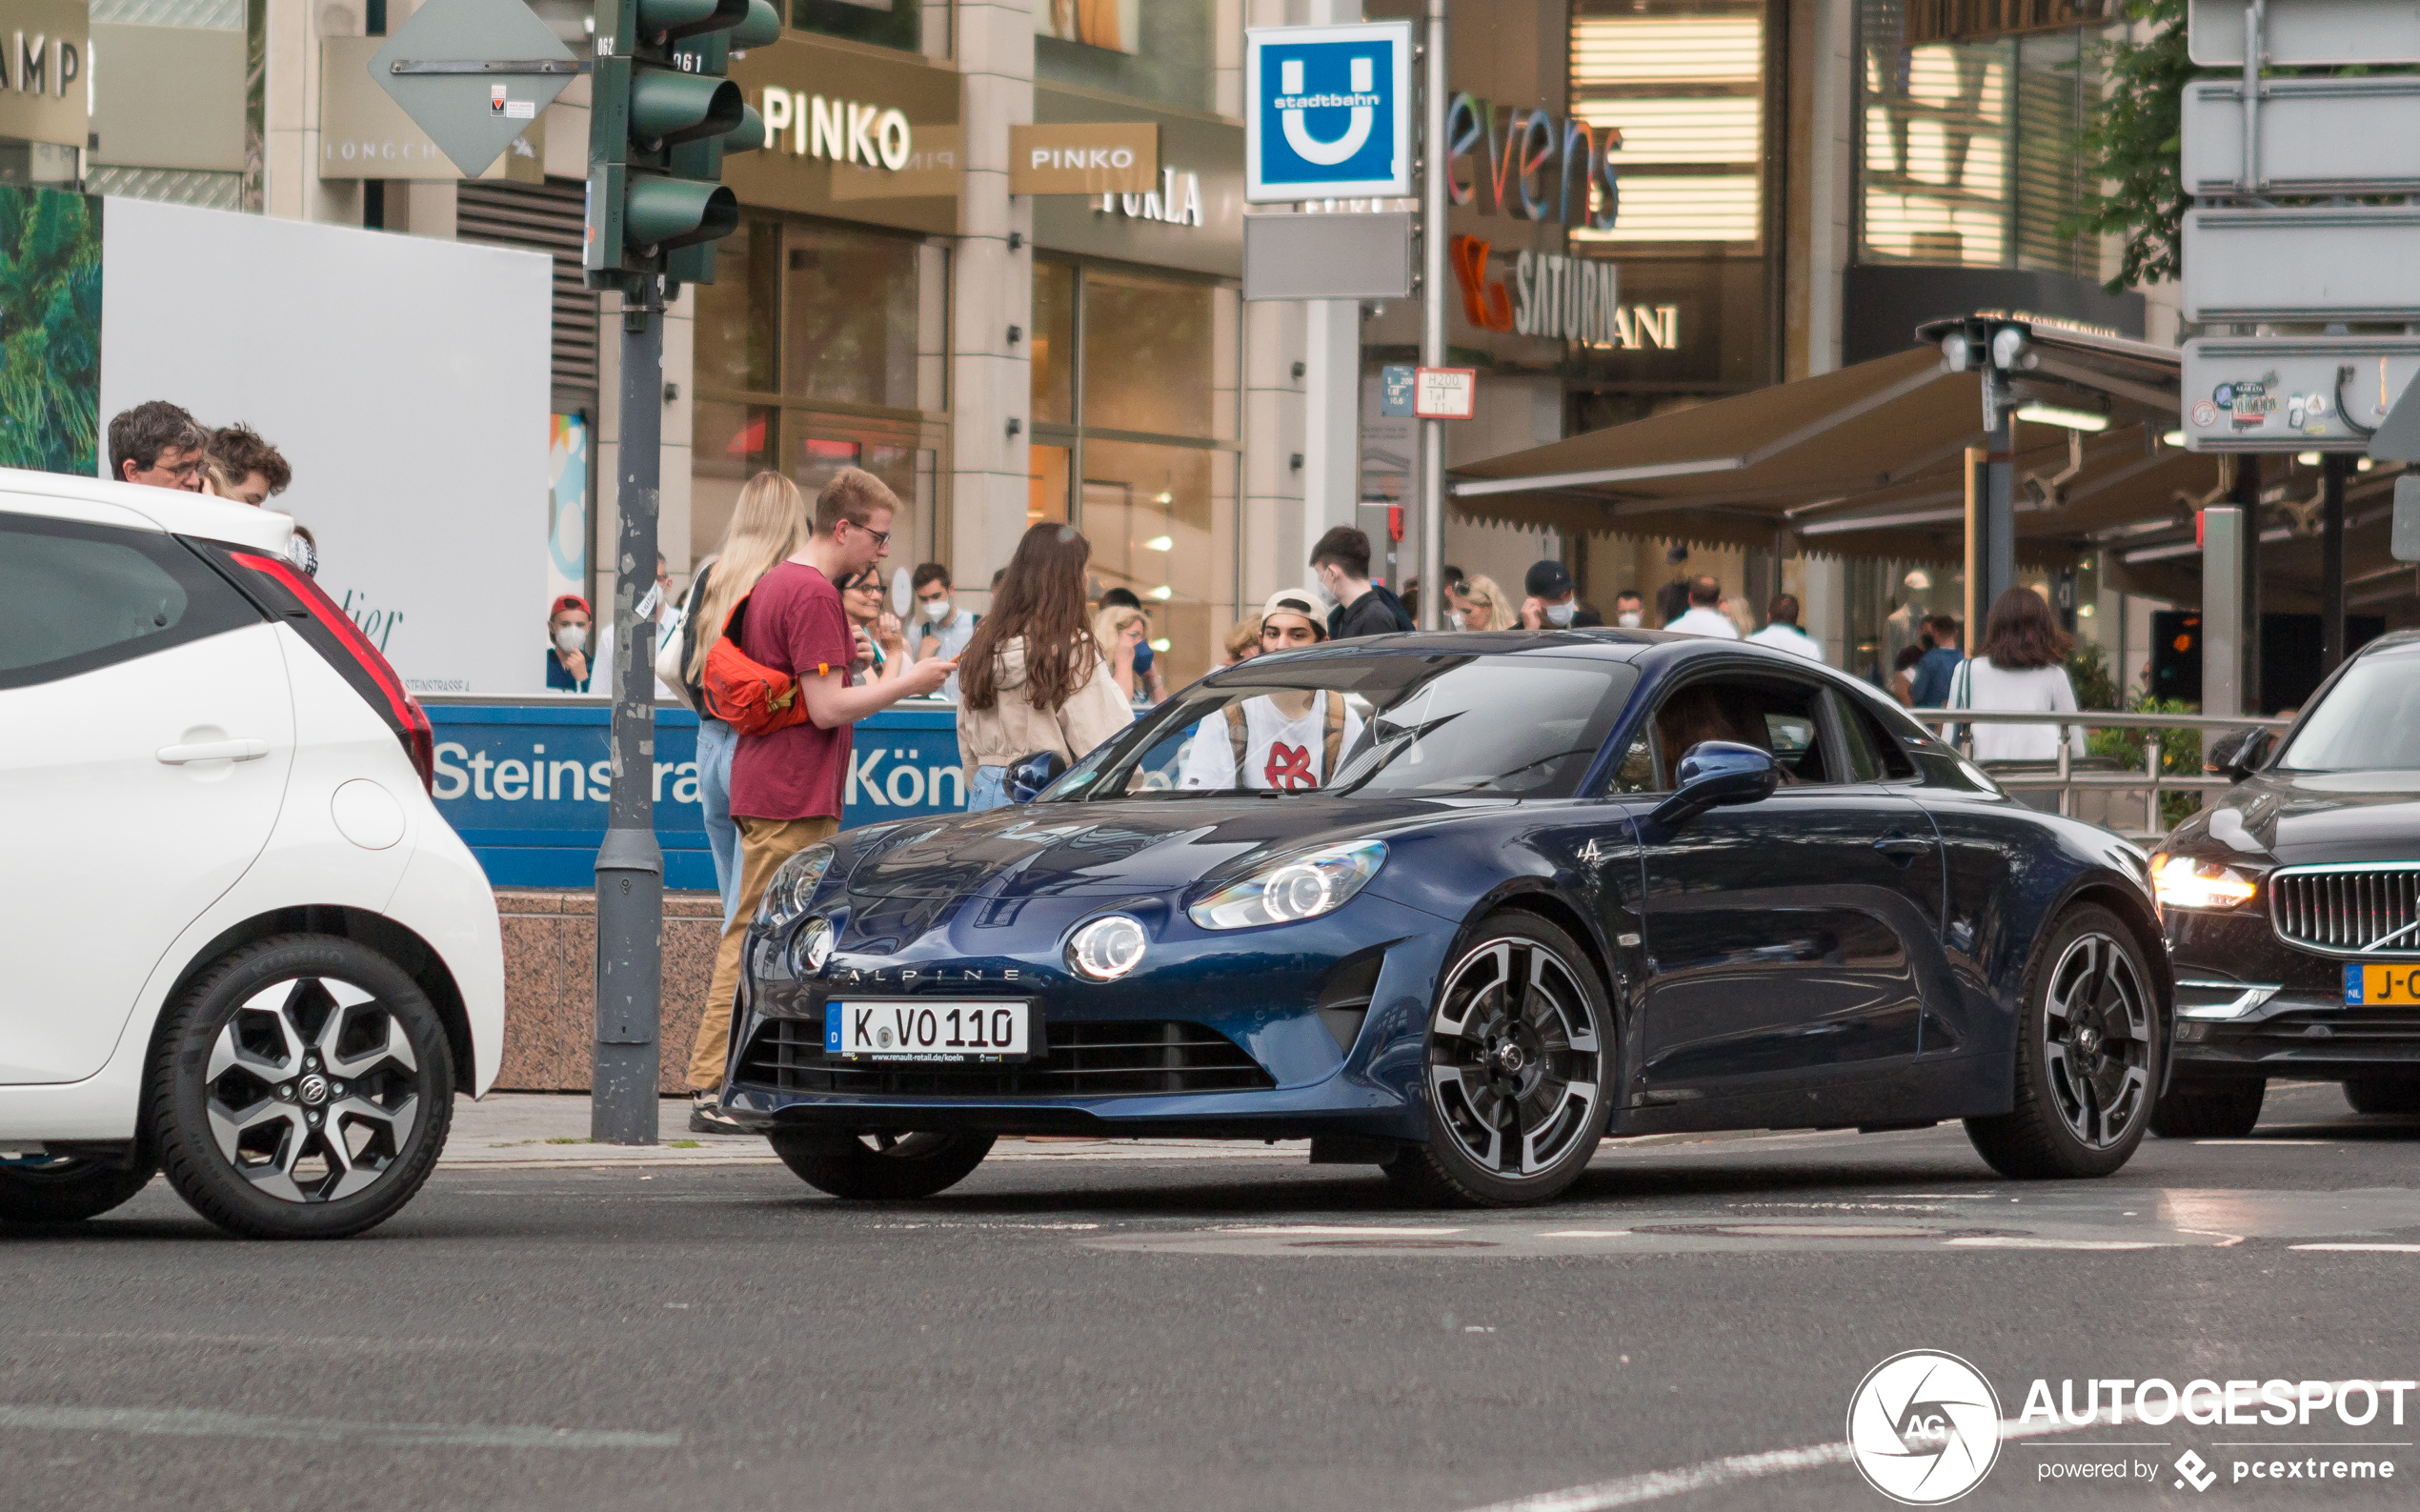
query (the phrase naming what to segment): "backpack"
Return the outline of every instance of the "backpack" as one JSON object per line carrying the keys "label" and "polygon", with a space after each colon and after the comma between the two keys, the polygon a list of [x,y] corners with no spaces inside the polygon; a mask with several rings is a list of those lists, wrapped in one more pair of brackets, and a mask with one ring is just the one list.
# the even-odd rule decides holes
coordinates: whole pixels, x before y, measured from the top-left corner
{"label": "backpack", "polygon": [[[1321,694],[1324,703],[1323,756],[1321,770],[1321,785],[1334,778],[1340,755],[1344,725],[1345,705],[1341,696],[1333,691]],[[1226,716],[1238,785],[1242,786],[1248,740],[1248,725],[1241,701],[1228,705]]]}
{"label": "backpack", "polygon": [[[702,671],[703,712],[726,722],[740,736],[765,736],[803,722],[809,716],[796,676],[776,672],[745,655],[739,639],[749,600],[744,596],[730,612],[722,635],[709,650]],[[819,664],[816,674],[820,676],[831,671],[829,664]]]}

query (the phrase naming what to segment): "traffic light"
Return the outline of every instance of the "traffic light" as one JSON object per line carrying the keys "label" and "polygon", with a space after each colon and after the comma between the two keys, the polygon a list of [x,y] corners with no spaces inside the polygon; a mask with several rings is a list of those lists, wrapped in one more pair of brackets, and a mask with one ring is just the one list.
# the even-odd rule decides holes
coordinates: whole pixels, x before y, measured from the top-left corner
{"label": "traffic light", "polygon": [[726,74],[731,48],[768,45],[780,36],[780,18],[768,0],[597,0],[584,268],[590,287],[633,290],[649,274],[694,282],[713,281],[713,242],[737,228],[736,197],[719,183],[723,152],[762,148],[766,140],[762,121]]}

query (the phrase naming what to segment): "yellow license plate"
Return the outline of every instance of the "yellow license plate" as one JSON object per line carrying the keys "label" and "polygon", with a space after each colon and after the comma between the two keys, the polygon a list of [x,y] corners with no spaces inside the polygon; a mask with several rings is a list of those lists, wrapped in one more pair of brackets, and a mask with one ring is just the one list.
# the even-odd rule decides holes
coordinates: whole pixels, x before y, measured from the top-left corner
{"label": "yellow license plate", "polygon": [[2420,963],[2387,965],[2348,963],[2345,968],[2345,1000],[2348,1005],[2420,1006]]}

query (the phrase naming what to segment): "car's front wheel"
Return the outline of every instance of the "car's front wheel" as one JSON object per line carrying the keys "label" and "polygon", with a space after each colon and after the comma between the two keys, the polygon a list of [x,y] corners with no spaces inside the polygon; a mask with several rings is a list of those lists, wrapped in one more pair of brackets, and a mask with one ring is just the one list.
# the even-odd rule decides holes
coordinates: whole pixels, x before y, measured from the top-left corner
{"label": "car's front wheel", "polygon": [[1390,1180],[1410,1198],[1430,1205],[1514,1205],[1549,1200],[1577,1179],[1602,1139],[1607,1122],[1614,1038],[1607,994],[1583,951],[1566,933],[1535,915],[1509,911],[1485,919],[1444,974],[1429,1024],[1423,1081],[1430,1134],[1425,1144],[1405,1147],[1384,1169]]}
{"label": "car's front wheel", "polygon": [[359,942],[335,937],[299,934],[273,937],[234,950],[197,976],[166,1015],[151,1083],[151,1113],[163,1168],[185,1200],[211,1222],[244,1237],[267,1239],[337,1238],[357,1234],[386,1220],[410,1200],[434,1168],[449,1130],[455,1076],[443,1022],[418,985],[388,958]]}
{"label": "car's front wheel", "polygon": [[23,1223],[69,1223],[92,1218],[123,1204],[148,1184],[157,1166],[147,1158],[120,1165],[81,1158],[47,1156],[0,1157],[0,1221]]}
{"label": "car's front wheel", "polygon": [[776,1131],[770,1136],[771,1148],[795,1174],[814,1187],[837,1198],[866,1200],[911,1200],[933,1196],[956,1184],[973,1172],[989,1152],[997,1137],[987,1134],[925,1132],[899,1134],[864,1134],[792,1129]]}
{"label": "car's front wheel", "polygon": [[2420,1076],[2390,1073],[2350,1078],[2344,1084],[2344,1093],[2348,1102],[2355,1112],[2372,1115],[2420,1115]]}
{"label": "car's front wheel", "polygon": [[1995,1170],[2013,1179],[2071,1179],[2109,1175],[2126,1164],[2146,1132],[2162,1069],[2164,1043],[2152,978],[2132,931],[2108,909],[2088,904],[2071,908],[2055,922],[2027,981],[2015,1064],[2014,1106],[2008,1114],[1965,1120],[1971,1143]]}
{"label": "car's front wheel", "polygon": [[2194,1138],[2200,1139],[2239,1138],[2249,1134],[2256,1126],[2265,1099],[2266,1080],[2254,1079],[2236,1082],[2174,1085],[2155,1105],[2149,1126],[2152,1134],[2165,1139]]}

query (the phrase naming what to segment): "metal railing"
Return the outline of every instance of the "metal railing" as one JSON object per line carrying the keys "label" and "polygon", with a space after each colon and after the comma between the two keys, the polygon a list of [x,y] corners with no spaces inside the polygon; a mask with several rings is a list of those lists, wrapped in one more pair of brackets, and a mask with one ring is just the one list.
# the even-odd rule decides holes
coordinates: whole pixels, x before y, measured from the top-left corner
{"label": "metal railing", "polygon": [[[2079,795],[2098,790],[2144,793],[2143,829],[2120,831],[2134,839],[2156,839],[2168,832],[2161,814],[2162,793],[2221,791],[2232,786],[2235,778],[2215,775],[2162,774],[2162,733],[2185,728],[2211,735],[2260,729],[2283,732],[2291,722],[2290,718],[2102,711],[2061,712],[1916,708],[1907,713],[1937,731],[1950,725],[1965,726],[1955,745],[1972,759],[1971,727],[1978,724],[2057,725],[2060,733],[2053,770],[2045,773],[1992,772],[1993,781],[2007,791],[2057,791],[2059,814],[2074,816]],[[2140,729],[2148,732],[2144,744],[2145,772],[2076,772],[2068,730]]]}

